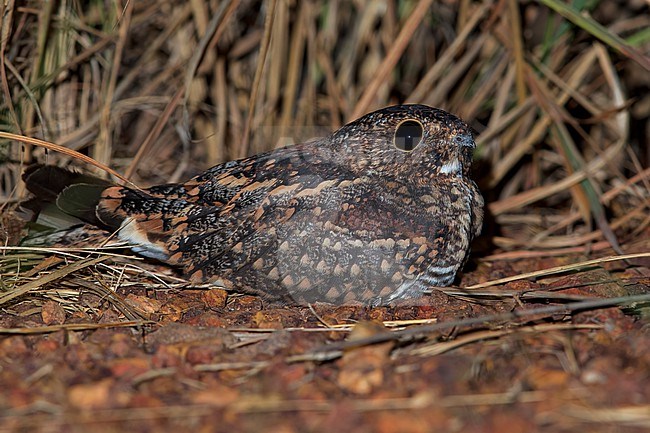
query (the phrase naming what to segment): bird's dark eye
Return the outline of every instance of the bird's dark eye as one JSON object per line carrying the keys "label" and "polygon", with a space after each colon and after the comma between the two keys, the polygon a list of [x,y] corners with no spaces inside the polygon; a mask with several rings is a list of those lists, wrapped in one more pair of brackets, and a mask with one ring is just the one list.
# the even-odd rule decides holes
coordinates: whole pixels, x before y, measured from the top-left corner
{"label": "bird's dark eye", "polygon": [[423,127],[418,121],[412,120],[408,120],[398,124],[394,137],[394,144],[398,149],[409,152],[416,148],[421,141],[423,133]]}

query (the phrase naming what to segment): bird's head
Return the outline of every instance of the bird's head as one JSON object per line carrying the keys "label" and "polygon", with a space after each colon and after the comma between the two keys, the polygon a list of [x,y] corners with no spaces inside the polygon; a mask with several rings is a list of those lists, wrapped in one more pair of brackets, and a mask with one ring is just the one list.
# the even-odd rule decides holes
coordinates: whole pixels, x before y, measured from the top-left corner
{"label": "bird's head", "polygon": [[329,139],[332,150],[350,170],[359,175],[372,175],[376,174],[401,180],[424,181],[429,178],[439,176],[467,176],[471,167],[472,155],[475,144],[470,127],[459,118],[442,110],[424,105],[413,104],[391,106],[368,114],[344,126],[332,134]]}

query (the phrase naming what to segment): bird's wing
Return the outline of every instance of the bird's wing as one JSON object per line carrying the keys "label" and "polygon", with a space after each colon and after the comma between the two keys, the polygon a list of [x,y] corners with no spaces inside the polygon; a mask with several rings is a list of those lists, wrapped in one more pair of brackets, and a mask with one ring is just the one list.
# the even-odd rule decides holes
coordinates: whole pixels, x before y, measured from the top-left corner
{"label": "bird's wing", "polygon": [[[236,161],[229,162],[217,166],[183,184],[157,186],[143,191],[117,186],[105,189],[97,207],[97,216],[104,225],[118,229],[118,237],[131,243],[136,251],[142,254],[175,264],[183,265],[191,261],[199,261],[209,254],[213,256],[231,247],[240,234],[255,229],[251,225],[256,213],[275,202],[277,197],[284,197],[291,192],[310,187],[322,180],[322,176],[312,171],[329,164],[318,158],[312,148],[305,151],[303,144]],[[337,175],[329,166],[320,168],[329,172],[323,175]]]}

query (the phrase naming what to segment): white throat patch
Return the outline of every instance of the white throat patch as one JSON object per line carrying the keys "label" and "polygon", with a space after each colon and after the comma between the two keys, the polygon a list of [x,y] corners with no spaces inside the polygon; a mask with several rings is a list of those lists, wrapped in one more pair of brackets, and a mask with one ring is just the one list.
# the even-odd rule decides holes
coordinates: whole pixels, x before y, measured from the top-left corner
{"label": "white throat patch", "polygon": [[441,166],[440,171],[441,173],[446,174],[452,174],[457,173],[460,171],[461,167],[460,163],[458,159],[455,159]]}

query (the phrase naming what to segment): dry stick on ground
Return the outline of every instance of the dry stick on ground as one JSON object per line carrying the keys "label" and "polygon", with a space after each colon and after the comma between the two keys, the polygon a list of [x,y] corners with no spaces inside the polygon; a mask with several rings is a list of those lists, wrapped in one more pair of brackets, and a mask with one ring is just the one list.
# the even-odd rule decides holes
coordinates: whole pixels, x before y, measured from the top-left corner
{"label": "dry stick on ground", "polygon": [[10,290],[1,295],[0,296],[0,305],[18,297],[47,283],[63,278],[72,273],[78,271],[87,267],[95,265],[107,259],[107,257],[100,257],[92,259],[86,259],[63,268],[59,269],[37,279]]}
{"label": "dry stick on ground", "polygon": [[639,253],[615,256],[605,257],[577,263],[539,270],[494,280],[465,287],[464,289],[469,290],[494,286],[507,283],[509,282],[557,274],[580,269],[597,265],[604,263],[619,261],[625,261],[630,259],[650,257],[650,252],[642,252],[644,253]]}
{"label": "dry stick on ground", "polygon": [[431,344],[425,344],[406,351],[406,355],[429,356],[435,356],[447,352],[465,345],[481,341],[490,340],[514,334],[523,333],[546,333],[550,331],[563,330],[591,330],[604,328],[604,325],[594,324],[551,323],[546,324],[539,324],[514,328],[479,331],[456,337],[452,340],[448,341],[435,342]]}
{"label": "dry stick on ground", "polygon": [[638,295],[613,298],[588,300],[575,302],[567,305],[545,307],[522,311],[515,311],[508,313],[491,315],[418,326],[392,332],[376,334],[372,336],[356,340],[331,343],[302,354],[288,357],[286,362],[321,361],[327,361],[341,357],[346,349],[391,341],[409,341],[421,338],[429,334],[446,329],[465,327],[470,327],[476,325],[487,325],[496,322],[539,319],[561,314],[570,314],[574,312],[616,307],[631,306],[650,302],[650,294]]}
{"label": "dry stick on ground", "polygon": [[152,325],[156,323],[148,320],[133,320],[131,321],[122,322],[96,323],[81,323],[41,326],[37,327],[19,328],[0,328],[0,335],[32,335],[58,332],[62,330],[69,331],[83,331],[113,328],[136,327],[141,327],[145,325]]}

